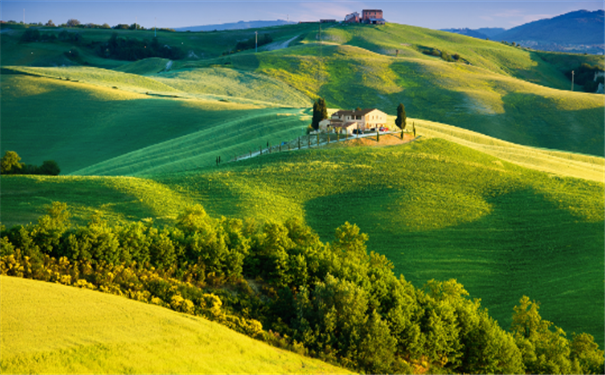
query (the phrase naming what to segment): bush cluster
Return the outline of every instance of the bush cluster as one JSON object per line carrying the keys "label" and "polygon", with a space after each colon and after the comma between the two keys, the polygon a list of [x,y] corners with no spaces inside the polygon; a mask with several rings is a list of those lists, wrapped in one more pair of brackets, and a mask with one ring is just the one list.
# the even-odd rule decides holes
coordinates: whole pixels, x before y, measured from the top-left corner
{"label": "bush cluster", "polygon": [[258,36],[258,45],[256,42],[256,36],[252,38],[242,41],[238,42],[235,47],[235,51],[237,52],[255,48],[256,45],[261,46],[271,43],[273,40],[270,34],[263,34]]}
{"label": "bush cluster", "polygon": [[119,37],[117,33],[113,33],[106,43],[102,43],[97,46],[97,54],[102,57],[123,60],[134,61],[146,58],[155,57],[167,58],[174,60],[180,59],[185,57],[185,53],[179,48],[161,44],[156,36],[150,40],[141,40],[133,38],[129,38]]}
{"label": "bush cluster", "polygon": [[29,165],[24,163],[20,163],[21,159],[15,151],[6,151],[5,154],[0,161],[1,163],[1,174],[25,174],[48,175],[60,175],[60,169],[57,163],[53,160],[44,161],[41,166]]}
{"label": "bush cluster", "polygon": [[512,332],[503,330],[477,300],[471,300],[462,285],[453,280],[442,282],[431,280],[422,289],[393,274],[393,265],[383,256],[366,250],[367,237],[357,226],[347,223],[336,229],[333,243],[325,243],[300,219],[261,224],[253,220],[210,218],[200,205],[187,209],[172,227],[157,228],[149,221],[113,227],[96,214],[86,226],[72,227],[66,204],[54,202],[35,225],[19,226],[1,232],[0,273],[96,289],[163,306],[185,313],[203,316],[270,343],[366,373],[448,372],[455,373],[603,373],[603,354],[589,334],[574,335],[568,340],[563,331],[540,317],[537,304],[524,296],[514,310]]}
{"label": "bush cluster", "polygon": [[430,47],[420,47],[420,50],[423,54],[433,56],[439,57],[445,61],[450,62],[457,62],[461,60],[461,56],[457,53],[451,54],[445,51]]}
{"label": "bush cluster", "polygon": [[75,43],[82,43],[83,39],[81,34],[77,32],[69,32],[65,30],[61,31],[58,36],[54,33],[42,33],[36,28],[28,28],[22,35],[20,39],[20,43],[45,42],[54,42],[58,40],[61,41]]}
{"label": "bush cluster", "polygon": [[[579,85],[582,85],[585,92],[593,93],[597,91],[599,83],[605,83],[605,80],[603,76],[597,77],[595,82],[595,73],[601,73],[605,70],[597,65],[593,66],[584,62],[579,68],[574,69],[574,82]],[[565,73],[567,77],[571,80],[572,78],[572,70],[570,70]]]}
{"label": "bush cluster", "polygon": [[242,41],[238,42],[233,50],[226,51],[222,53],[223,56],[228,55],[246,50],[253,49],[257,46],[259,47],[268,44],[272,42],[273,40],[270,34],[263,34],[258,36],[258,41],[257,43],[256,36],[252,38]]}

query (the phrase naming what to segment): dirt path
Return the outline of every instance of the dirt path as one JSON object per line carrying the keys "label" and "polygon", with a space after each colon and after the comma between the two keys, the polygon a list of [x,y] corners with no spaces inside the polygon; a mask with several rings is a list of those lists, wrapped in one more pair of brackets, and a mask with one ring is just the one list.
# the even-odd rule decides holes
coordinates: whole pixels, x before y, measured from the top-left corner
{"label": "dirt path", "polygon": [[288,47],[290,43],[300,36],[301,35],[297,35],[297,36],[283,42],[280,42],[272,43],[266,46],[264,50],[269,51],[273,51],[286,48]]}

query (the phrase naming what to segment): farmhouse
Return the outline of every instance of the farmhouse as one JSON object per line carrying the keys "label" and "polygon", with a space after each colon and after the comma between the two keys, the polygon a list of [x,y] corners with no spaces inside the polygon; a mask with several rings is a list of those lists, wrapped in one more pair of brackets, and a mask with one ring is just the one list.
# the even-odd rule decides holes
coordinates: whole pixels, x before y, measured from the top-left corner
{"label": "farmhouse", "polygon": [[333,130],[337,132],[346,132],[350,134],[356,129],[358,129],[362,131],[374,128],[379,128],[386,125],[387,119],[387,114],[375,108],[372,109],[367,109],[351,111],[344,110],[340,110],[332,114],[331,118],[324,120],[319,123],[320,130],[329,132]]}
{"label": "farmhouse", "polygon": [[368,10],[363,10],[362,12],[361,23],[372,24],[376,24],[383,25],[385,24],[385,20],[383,18],[383,11],[381,10],[374,9],[370,9]]}
{"label": "farmhouse", "polygon": [[359,23],[360,21],[360,17],[359,13],[355,12],[345,16],[344,22],[347,23]]}
{"label": "farmhouse", "polygon": [[384,25],[386,22],[383,17],[383,11],[376,9],[368,9],[362,10],[362,14],[361,16],[356,12],[346,15],[344,21],[346,23],[358,23],[373,24]]}

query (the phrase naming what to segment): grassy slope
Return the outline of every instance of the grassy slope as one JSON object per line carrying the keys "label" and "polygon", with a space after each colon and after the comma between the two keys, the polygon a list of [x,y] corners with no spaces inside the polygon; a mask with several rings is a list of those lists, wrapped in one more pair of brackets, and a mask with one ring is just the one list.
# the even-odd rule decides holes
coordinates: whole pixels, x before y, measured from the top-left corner
{"label": "grassy slope", "polygon": [[[603,156],[603,96],[557,90],[519,80],[516,76],[555,87],[567,85],[561,71],[584,61],[599,63],[597,56],[564,55],[554,61],[551,55],[537,63],[541,55],[497,43],[403,25],[388,25],[384,28],[357,26],[337,26],[323,31],[323,39],[331,43],[321,47],[322,60],[319,64],[315,25],[296,25],[291,27],[264,29],[278,41],[300,35],[303,44],[283,50],[256,54],[242,53],[211,60],[188,59],[173,64],[173,71],[157,73],[166,67],[166,59],[153,59],[132,63],[119,62],[122,66],[113,71],[88,67],[52,68],[12,67],[16,71],[50,79],[2,74],[4,135],[1,148],[18,150],[27,163],[39,164],[48,159],[59,161],[64,173],[137,175],[187,169],[212,164],[219,154],[223,160],[248,152],[269,141],[273,144],[298,135],[309,119],[295,110],[291,116],[276,117],[277,112],[255,109],[280,106],[309,107],[311,102],[304,96],[325,96],[330,104],[340,107],[376,106],[392,114],[400,101],[414,117],[452,124],[516,143]],[[189,48],[197,43],[216,50],[206,56],[215,56],[223,48],[245,37],[249,31],[215,33],[159,33],[168,42]],[[20,44],[9,34],[2,34],[3,64],[43,65],[43,61],[31,60],[29,50],[42,55],[44,51],[71,47],[65,44]],[[475,66],[449,63],[417,52],[420,45],[459,53]],[[109,35],[109,30],[78,30],[90,41],[101,41]],[[221,143],[200,141],[223,131],[226,121],[230,125]],[[148,38],[151,32],[121,32],[124,36]],[[73,110],[63,111],[63,102],[79,103]],[[236,135],[243,128],[252,129],[244,137]],[[250,127],[250,121],[272,127]],[[400,49],[399,57],[393,57],[393,48]],[[125,134],[116,140],[113,134]],[[177,148],[181,154],[170,155]]]}
{"label": "grassy slope", "polygon": [[445,62],[439,59],[427,57],[397,57],[387,56],[349,45],[325,45],[321,47],[311,44],[257,55],[243,54],[227,57],[234,68],[259,72],[280,79],[312,97],[319,95],[325,98],[330,106],[344,108],[377,107],[394,116],[398,103],[404,103],[407,113],[413,117],[450,124],[519,144],[571,151],[604,156],[604,104],[602,95],[565,91],[538,85],[476,66]]}
{"label": "grassy slope", "polygon": [[[334,229],[346,221],[357,223],[370,236],[369,249],[383,253],[394,262],[397,271],[419,286],[431,278],[443,280],[454,277],[464,284],[474,297],[480,298],[504,327],[508,327],[513,307],[524,293],[542,302],[542,315],[570,332],[588,331],[603,344],[603,183],[553,175],[520,167],[481,152],[440,139],[426,139],[408,145],[378,148],[340,147],[317,150],[280,153],[209,169],[150,180],[130,178],[118,188],[117,183],[125,178],[49,177],[2,177],[3,221],[13,224],[42,212],[42,204],[57,200],[76,204],[78,221],[97,208],[111,217],[133,220],[137,217],[172,218],[187,204],[199,202],[214,216],[252,217],[262,220],[281,220],[293,216],[302,216],[326,240],[330,241]],[[499,141],[486,139],[461,130],[459,134],[444,126],[452,140],[462,140],[488,152],[502,152]],[[537,169],[563,162],[562,155],[550,156],[542,150],[519,149]],[[593,163],[581,156],[567,154],[570,163],[578,163],[573,172],[595,177],[604,160],[595,158]],[[83,189],[72,194],[65,187],[77,183]],[[419,126],[418,131],[437,132],[434,128]]]}
{"label": "grassy slope", "polygon": [[266,345],[207,320],[178,313],[158,306],[150,305],[103,293],[37,281],[1,276],[2,319],[0,323],[2,349],[0,363],[2,373],[345,373],[342,369]]}
{"label": "grassy slope", "polygon": [[[94,51],[87,49],[86,44],[93,42],[107,42],[114,32],[120,37],[151,41],[155,32],[148,30],[140,30],[136,31],[120,30],[87,29],[67,28],[68,32],[81,34],[83,42],[78,44],[64,42],[48,43],[35,43],[21,44],[17,42],[25,29],[19,28],[12,30],[4,31],[0,36],[3,65],[53,66],[72,65],[79,63],[68,59],[63,53],[75,48],[81,55],[80,63],[86,62],[92,66],[98,66],[106,68],[117,68],[127,62],[100,58]],[[192,60],[212,58],[220,56],[225,52],[233,50],[238,42],[255,37],[255,30],[261,35],[266,33],[270,34],[274,41],[284,41],[300,35],[303,37],[317,26],[301,24],[259,29],[233,30],[217,32],[170,32],[158,31],[157,36],[160,43],[181,48],[188,55],[187,59]],[[42,27],[39,31],[44,34],[58,34],[65,29]],[[12,28],[8,26],[3,28]]]}
{"label": "grassy slope", "polygon": [[511,309],[523,293],[542,302],[544,316],[571,332],[589,331],[603,343],[603,184],[568,178],[550,177],[544,173],[524,169],[470,149],[441,140],[430,140],[405,146],[376,149],[354,148],[272,155],[265,158],[242,162],[216,172],[193,173],[161,180],[164,184],[187,189],[202,198],[202,202],[211,214],[281,220],[286,217],[303,214],[324,240],[330,240],[335,227],[347,221],[357,223],[370,237],[369,248],[384,254],[395,263],[396,270],[419,286],[430,278],[443,279],[456,278],[466,286],[473,296],[480,298],[505,328],[510,324]]}
{"label": "grassy slope", "polygon": [[[280,90],[281,96],[259,94],[256,99],[210,96],[203,94],[188,94],[148,77],[93,68],[13,68],[17,71],[40,75],[2,74],[2,115],[3,125],[2,150],[15,150],[29,164],[39,164],[48,159],[57,161],[65,175],[86,168],[82,173],[93,174],[133,174],[147,172],[156,167],[165,154],[145,154],[148,149],[164,142],[171,153],[176,148],[180,150],[179,159],[173,154],[163,161],[164,171],[184,170],[214,163],[215,157],[221,155],[223,160],[257,147],[269,141],[273,143],[294,137],[302,132],[308,121],[306,114],[297,109],[281,109],[283,105],[302,106],[305,99],[291,88]],[[228,81],[232,86],[234,77],[223,79],[217,74],[215,84]],[[133,160],[142,155],[143,164],[132,167]],[[64,103],[79,103],[66,111]],[[223,142],[210,138],[222,134]],[[272,103],[257,99],[272,99]],[[180,98],[166,98],[174,94]],[[258,80],[257,89],[263,87]],[[188,142],[187,149],[181,141]],[[189,138],[184,136],[196,134]]]}

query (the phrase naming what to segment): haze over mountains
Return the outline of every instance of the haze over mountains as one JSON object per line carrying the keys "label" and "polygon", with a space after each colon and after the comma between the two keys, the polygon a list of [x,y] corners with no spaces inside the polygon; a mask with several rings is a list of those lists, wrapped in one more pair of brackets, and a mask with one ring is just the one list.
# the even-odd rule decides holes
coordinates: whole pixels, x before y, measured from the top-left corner
{"label": "haze over mountains", "polygon": [[500,29],[478,29],[474,30],[465,28],[461,29],[443,29],[446,31],[483,39],[503,40],[509,42],[516,42],[523,46],[541,50],[554,51],[581,52],[596,54],[603,54],[605,42],[604,21],[604,10],[595,11],[579,10],[548,19],[544,19],[532,22],[504,31],[493,33]]}
{"label": "haze over mountains", "polygon": [[210,25],[192,26],[180,28],[175,28],[176,31],[190,31],[194,32],[199,31],[209,31],[234,30],[254,28],[261,28],[268,27],[285,25],[290,24],[294,24],[295,22],[284,20],[271,20],[267,21],[260,20],[256,21],[241,21],[233,23],[215,24]]}

